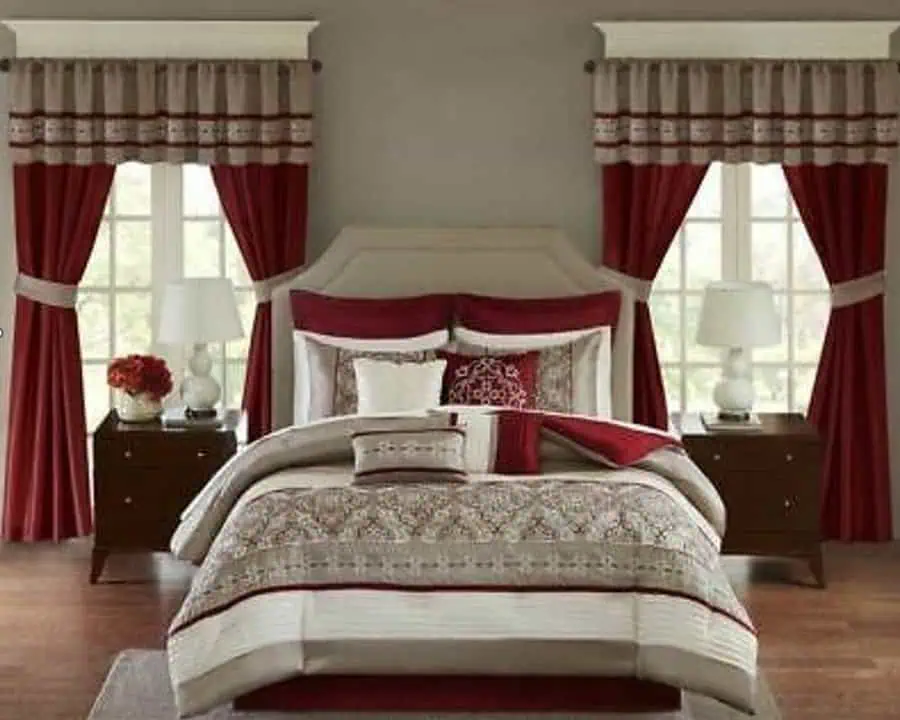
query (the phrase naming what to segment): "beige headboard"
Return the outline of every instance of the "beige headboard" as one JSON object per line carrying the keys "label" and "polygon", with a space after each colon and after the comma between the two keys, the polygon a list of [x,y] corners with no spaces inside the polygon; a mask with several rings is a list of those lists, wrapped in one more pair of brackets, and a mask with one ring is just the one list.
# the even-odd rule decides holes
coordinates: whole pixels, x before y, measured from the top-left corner
{"label": "beige headboard", "polygon": [[273,430],[293,423],[294,377],[290,289],[303,289],[349,297],[395,297],[437,293],[474,293],[505,297],[547,297],[613,290],[621,291],[624,297],[612,351],[612,405],[614,418],[632,420],[632,364],[634,321],[634,297],[611,276],[590,265],[560,230],[549,228],[388,228],[348,227],[341,231],[323,255],[301,273],[273,291],[272,386]]}

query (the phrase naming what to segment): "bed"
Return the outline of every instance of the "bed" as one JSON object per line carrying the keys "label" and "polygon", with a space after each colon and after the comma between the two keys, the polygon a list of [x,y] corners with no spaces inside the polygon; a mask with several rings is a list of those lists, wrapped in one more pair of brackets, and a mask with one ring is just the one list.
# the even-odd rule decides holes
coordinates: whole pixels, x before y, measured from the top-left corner
{"label": "bed", "polygon": [[[347,228],[315,264],[273,292],[273,431],[227,463],[185,512],[171,544],[176,555],[200,566],[191,590],[168,632],[169,669],[180,713],[186,717],[228,701],[245,710],[530,710],[634,712],[678,708],[684,688],[752,712],[755,691],[756,633],[717,562],[726,520],[720,497],[671,435],[630,424],[633,306],[627,282],[589,266],[558,231],[546,229],[388,229]],[[384,375],[366,391],[360,373],[356,412],[344,412],[336,391],[324,402],[313,397],[328,377],[340,385],[340,353],[360,353],[373,346],[363,331],[369,300],[383,317],[401,317],[409,328],[386,344],[391,350],[422,353],[426,343],[441,343],[430,325],[449,314],[471,343],[492,336],[506,358],[533,355],[533,405],[448,404],[378,413],[368,396],[392,384]],[[554,310],[570,301],[597,308],[581,329],[563,328],[591,347],[592,386],[572,379],[569,406],[539,407],[544,351],[522,347],[560,328]],[[400,472],[407,454],[388,468],[366,469],[365,459],[387,457],[404,433],[426,438],[427,456]],[[512,313],[528,317],[535,307],[535,324],[518,320],[514,334],[490,326]],[[323,351],[317,343],[332,332],[344,345]],[[476,361],[508,362],[492,350]],[[332,316],[338,330],[315,323]]]}

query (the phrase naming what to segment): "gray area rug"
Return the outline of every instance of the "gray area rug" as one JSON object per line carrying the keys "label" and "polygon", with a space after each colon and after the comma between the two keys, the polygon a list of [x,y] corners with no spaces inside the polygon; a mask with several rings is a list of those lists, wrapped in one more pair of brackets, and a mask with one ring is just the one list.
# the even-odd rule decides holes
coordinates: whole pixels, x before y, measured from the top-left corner
{"label": "gray area rug", "polygon": [[[164,652],[157,650],[126,650],[116,658],[87,720],[174,720],[176,716]],[[271,713],[239,713],[226,706],[201,716],[196,720],[359,720],[570,720],[577,718],[587,720],[748,720],[750,716],[734,711],[706,698],[688,695],[681,713],[657,713],[624,715],[616,714],[524,714],[518,713],[496,714],[445,713],[437,714],[407,713],[305,713],[293,714]],[[760,684],[758,710],[753,720],[782,720],[766,681],[762,679]]]}

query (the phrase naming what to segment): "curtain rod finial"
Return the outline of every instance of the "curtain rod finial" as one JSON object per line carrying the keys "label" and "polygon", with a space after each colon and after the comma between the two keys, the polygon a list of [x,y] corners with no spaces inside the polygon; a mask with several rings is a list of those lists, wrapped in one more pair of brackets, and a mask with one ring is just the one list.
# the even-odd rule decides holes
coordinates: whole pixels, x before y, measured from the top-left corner
{"label": "curtain rod finial", "polygon": [[592,59],[585,61],[583,68],[585,72],[589,74],[593,74],[595,72],[597,65],[596,61]]}

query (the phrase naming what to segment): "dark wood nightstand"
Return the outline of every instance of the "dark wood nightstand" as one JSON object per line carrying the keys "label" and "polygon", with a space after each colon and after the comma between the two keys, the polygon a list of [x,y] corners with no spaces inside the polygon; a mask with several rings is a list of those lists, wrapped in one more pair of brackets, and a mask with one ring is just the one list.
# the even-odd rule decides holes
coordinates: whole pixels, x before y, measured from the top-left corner
{"label": "dark wood nightstand", "polygon": [[820,515],[821,444],[815,428],[799,414],[760,414],[762,429],[756,432],[708,431],[698,414],[672,415],[672,422],[690,456],[712,481],[722,496],[727,510],[727,528],[723,546],[723,554],[785,557],[806,559],[819,586],[826,586],[821,548]]}
{"label": "dark wood nightstand", "polygon": [[98,580],[110,552],[143,552],[168,551],[170,538],[178,523],[180,514],[211,477],[243,444],[246,425],[240,412],[229,410],[221,427],[169,428],[160,422],[133,424],[120,422],[113,409],[98,427],[93,437],[95,530],[90,579],[92,584]]}

